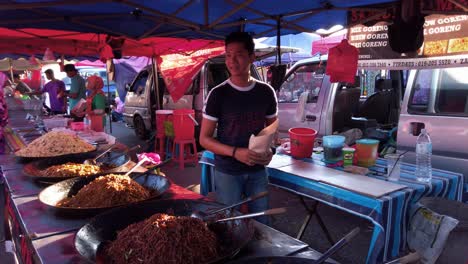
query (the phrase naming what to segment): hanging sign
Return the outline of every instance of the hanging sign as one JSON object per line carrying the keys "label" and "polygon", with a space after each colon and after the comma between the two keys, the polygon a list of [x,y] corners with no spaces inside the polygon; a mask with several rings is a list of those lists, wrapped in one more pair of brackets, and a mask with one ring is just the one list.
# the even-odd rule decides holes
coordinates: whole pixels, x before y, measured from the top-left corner
{"label": "hanging sign", "polygon": [[428,68],[454,67],[457,66],[468,66],[468,15],[454,15],[450,16],[438,15],[425,16],[424,33],[424,42],[422,46],[418,51],[413,53],[401,54],[392,50],[388,41],[388,22],[378,22],[372,26],[357,25],[348,29],[348,39],[349,43],[359,49],[359,58],[358,67],[363,68],[385,68],[389,69]]}

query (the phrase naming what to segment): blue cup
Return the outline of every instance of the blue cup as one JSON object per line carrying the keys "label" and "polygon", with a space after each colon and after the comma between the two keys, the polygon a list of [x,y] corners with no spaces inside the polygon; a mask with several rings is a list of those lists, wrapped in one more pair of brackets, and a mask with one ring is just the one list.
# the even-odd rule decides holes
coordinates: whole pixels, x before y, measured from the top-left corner
{"label": "blue cup", "polygon": [[345,141],[345,137],[343,136],[335,135],[332,135],[328,136],[324,136],[323,138],[324,160],[325,162],[330,163],[335,163],[340,161],[343,159],[342,150],[343,146],[344,148]]}

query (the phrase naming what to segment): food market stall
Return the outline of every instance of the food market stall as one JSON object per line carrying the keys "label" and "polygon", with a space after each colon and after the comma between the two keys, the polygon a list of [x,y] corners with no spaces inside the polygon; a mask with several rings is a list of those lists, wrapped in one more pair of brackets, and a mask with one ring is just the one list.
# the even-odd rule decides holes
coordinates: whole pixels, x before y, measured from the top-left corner
{"label": "food market stall", "polygon": [[[76,234],[78,230],[91,221],[93,214],[87,215],[72,215],[65,210],[45,204],[40,196],[44,194],[44,189],[49,189],[64,182],[56,183],[50,186],[51,182],[44,181],[43,178],[33,178],[25,168],[28,164],[44,162],[44,159],[34,160],[18,157],[10,152],[0,156],[0,170],[2,191],[5,196],[5,218],[8,232],[6,238],[13,241],[15,252],[21,263],[90,263],[77,250],[75,244]],[[293,256],[311,260],[319,258],[321,254],[308,247],[308,245],[287,235],[255,221],[247,221],[253,228],[253,233],[247,244],[242,246],[240,253],[232,252],[236,260],[248,257],[271,256]],[[24,111],[11,111],[10,118],[8,144],[15,149],[23,149],[32,146],[30,138],[24,136],[23,130],[35,128],[34,137],[44,137],[45,131],[41,128],[35,127],[36,120],[26,120]],[[175,200],[185,203],[205,203],[215,208],[220,206],[202,196],[186,189],[172,182],[167,177],[168,187],[159,197],[147,202],[152,203],[169,202],[173,204]],[[126,219],[128,214],[119,214],[117,219]],[[138,206],[145,207],[145,203],[139,203]],[[329,259],[326,263],[336,263]],[[73,178],[66,181],[74,180],[78,178]]]}

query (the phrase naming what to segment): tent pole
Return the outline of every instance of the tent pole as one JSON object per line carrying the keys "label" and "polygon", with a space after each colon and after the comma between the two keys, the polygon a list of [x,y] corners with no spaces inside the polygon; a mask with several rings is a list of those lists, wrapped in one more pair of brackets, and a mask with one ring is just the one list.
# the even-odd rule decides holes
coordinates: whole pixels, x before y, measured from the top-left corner
{"label": "tent pole", "polygon": [[[156,110],[162,109],[162,107],[160,104],[160,100],[159,95],[160,97],[159,86],[159,81],[157,67],[155,56],[153,54],[152,58],[152,62],[153,78],[153,82],[156,100]],[[153,113],[151,113],[151,116],[153,116]],[[152,110],[152,107],[149,108]]]}
{"label": "tent pole", "polygon": [[281,18],[279,15],[277,18],[277,42],[276,40],[277,47],[277,51],[278,65],[281,65],[281,39],[280,41],[281,33],[280,34],[281,26]]}
{"label": "tent pole", "polygon": [[[108,63],[106,63],[106,77],[107,93],[107,97],[109,105],[110,107],[111,103],[110,89],[109,78],[109,70],[107,66]],[[112,114],[111,114],[107,116],[109,116],[109,122],[110,134],[112,134]],[[107,61],[108,62],[109,58]],[[111,58],[110,60],[112,60]]]}
{"label": "tent pole", "polygon": [[10,68],[10,75],[11,79],[10,83],[13,82],[14,78],[13,80],[13,67],[12,60],[11,58],[7,59],[9,60]]}

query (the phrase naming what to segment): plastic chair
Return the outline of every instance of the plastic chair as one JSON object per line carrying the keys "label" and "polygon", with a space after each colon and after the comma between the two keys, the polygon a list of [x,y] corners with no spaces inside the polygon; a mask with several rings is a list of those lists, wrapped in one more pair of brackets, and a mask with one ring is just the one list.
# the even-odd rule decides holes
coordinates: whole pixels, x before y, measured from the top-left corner
{"label": "plastic chair", "polygon": [[175,162],[179,163],[179,167],[182,171],[184,168],[186,163],[195,163],[195,167],[198,162],[197,151],[197,150],[195,138],[189,139],[179,139],[175,138],[172,145],[173,146],[172,151],[172,157]]}

